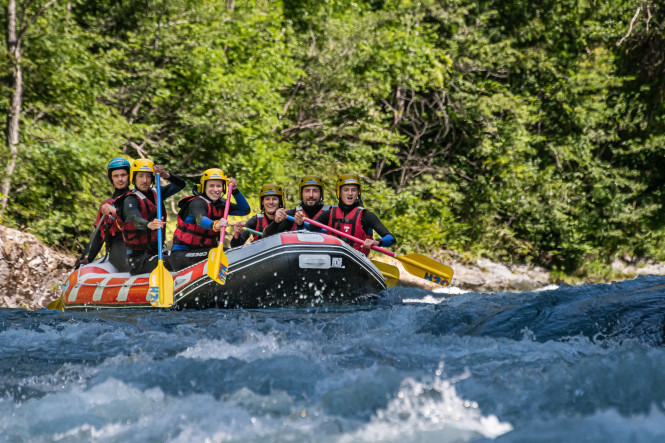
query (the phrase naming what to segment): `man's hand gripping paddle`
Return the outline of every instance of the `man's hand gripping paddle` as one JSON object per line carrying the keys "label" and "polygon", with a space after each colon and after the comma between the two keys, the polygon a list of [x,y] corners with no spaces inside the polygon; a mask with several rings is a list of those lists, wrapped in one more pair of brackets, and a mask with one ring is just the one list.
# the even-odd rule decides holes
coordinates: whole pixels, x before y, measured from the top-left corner
{"label": "man's hand gripping paddle", "polygon": [[[220,237],[218,247],[210,250],[207,265],[206,272],[209,277],[220,285],[224,285],[226,281],[226,276],[228,272],[228,260],[223,250],[223,245],[226,228],[226,226],[223,226],[220,232]],[[226,201],[223,218],[227,219],[230,206],[230,201],[232,190],[232,184],[228,182],[228,188]]]}

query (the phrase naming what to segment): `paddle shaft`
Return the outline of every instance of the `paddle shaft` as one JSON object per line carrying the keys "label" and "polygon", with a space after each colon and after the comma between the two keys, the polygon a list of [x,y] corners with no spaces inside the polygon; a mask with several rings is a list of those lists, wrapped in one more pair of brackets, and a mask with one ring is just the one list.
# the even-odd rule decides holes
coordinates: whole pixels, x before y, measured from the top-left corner
{"label": "paddle shaft", "polygon": [[[156,193],[157,219],[161,221],[162,219],[162,210],[161,188],[160,175],[158,172],[156,175]],[[161,261],[163,260],[162,229],[162,228],[158,228],[158,260]]]}
{"label": "paddle shaft", "polygon": [[263,236],[263,233],[259,231],[255,230],[245,227],[242,228],[242,229],[254,234],[261,236]]}
{"label": "paddle shaft", "polygon": [[[233,185],[229,181],[228,186],[228,187],[223,218],[226,219],[228,218],[228,214],[230,209],[230,200],[232,192]],[[223,226],[220,232],[220,245],[224,245],[223,244],[225,233],[227,226]]]}
{"label": "paddle shaft", "polygon": [[[365,242],[360,239],[328,226],[305,217],[304,220],[309,223],[313,225],[334,233],[348,239],[361,244]],[[394,258],[396,254],[390,251],[377,246],[372,246],[372,249],[390,256]]]}
{"label": "paddle shaft", "polygon": [[[452,269],[446,266],[436,262],[430,263],[423,263],[423,260],[432,260],[425,257],[419,257],[420,261],[412,259],[411,257],[405,256],[399,256],[392,252],[377,246],[372,246],[372,249],[397,259],[402,262],[413,266],[421,270],[434,274],[434,277],[427,274],[423,276],[415,274],[422,278],[425,278],[431,281],[436,280],[435,283],[440,284],[449,284],[450,280],[452,277]],[[334,233],[357,243],[364,243],[364,241],[360,239],[305,217],[305,221]],[[436,269],[440,267],[444,267],[448,270],[450,275],[446,276],[447,272],[442,272],[444,269]],[[409,273],[414,274],[414,272],[405,266],[405,267]],[[430,265],[434,263],[434,267]]]}
{"label": "paddle shaft", "polygon": [[[286,218],[291,221],[295,221],[294,217],[286,215],[288,216]],[[307,221],[305,221],[304,224],[305,226],[309,226],[307,225],[311,224]],[[321,229],[323,230],[321,231],[326,232],[326,229],[324,228]]]}
{"label": "paddle shaft", "polygon": [[[158,230],[158,260],[157,267],[151,273],[149,279],[150,286],[148,296],[152,306],[163,308],[167,308],[173,306],[173,280],[172,276],[165,267],[163,261],[163,229],[161,226]],[[161,185],[161,178],[159,172],[155,176],[157,219],[162,223],[162,208]]]}
{"label": "paddle shaft", "polygon": [[[220,236],[217,247],[210,250],[208,256],[208,262],[206,268],[206,273],[209,278],[221,285],[225,284],[228,267],[228,260],[225,255],[223,250],[223,246],[226,229],[227,226],[223,226],[220,232]],[[230,182],[226,185],[228,186],[223,216],[223,220],[227,220],[228,215],[230,208],[230,202],[233,186]],[[216,222],[213,222],[212,228],[214,228]]]}
{"label": "paddle shaft", "polygon": [[[392,252],[377,246],[372,246],[372,249],[385,254],[414,267],[421,271],[427,271],[423,276],[419,273],[405,265],[406,270],[410,273],[417,276],[434,282],[438,284],[447,285],[452,278],[452,269],[429,258],[424,256],[418,256],[418,261],[408,256],[399,256]],[[325,229],[342,237],[353,241],[357,243],[365,243],[360,239],[305,217],[304,220],[313,225]]]}

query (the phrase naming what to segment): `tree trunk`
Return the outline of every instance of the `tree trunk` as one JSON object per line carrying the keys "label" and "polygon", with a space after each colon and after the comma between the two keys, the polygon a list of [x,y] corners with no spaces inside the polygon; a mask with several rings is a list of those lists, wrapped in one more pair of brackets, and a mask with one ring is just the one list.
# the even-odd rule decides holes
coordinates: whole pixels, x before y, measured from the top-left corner
{"label": "tree trunk", "polygon": [[16,0],[9,0],[7,10],[7,45],[13,66],[13,86],[11,102],[6,125],[7,130],[6,137],[6,146],[7,156],[4,176],[0,188],[0,192],[2,200],[0,211],[0,220],[4,216],[11,184],[11,178],[15,168],[18,150],[19,136],[19,124],[22,102],[23,83],[21,65],[21,50],[17,32],[16,7]]}

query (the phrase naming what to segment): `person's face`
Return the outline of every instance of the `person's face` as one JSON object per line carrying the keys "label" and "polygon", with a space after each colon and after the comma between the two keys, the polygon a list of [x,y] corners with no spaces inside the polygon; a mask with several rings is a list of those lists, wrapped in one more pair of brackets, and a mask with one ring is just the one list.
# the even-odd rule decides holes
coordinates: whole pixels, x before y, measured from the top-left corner
{"label": "person's face", "polygon": [[224,180],[214,179],[206,180],[205,191],[206,196],[212,201],[215,201],[221,197],[223,193],[224,184]]}
{"label": "person's face", "polygon": [[264,197],[263,198],[263,204],[265,213],[268,214],[273,215],[279,207],[279,201],[280,201],[279,197],[275,196],[266,196]]}
{"label": "person's face", "polygon": [[321,189],[317,186],[306,186],[302,188],[302,201],[305,206],[314,206],[320,202],[321,196]]}
{"label": "person's face", "polygon": [[113,184],[116,189],[125,189],[128,185],[129,175],[125,169],[116,169],[111,172],[111,179]]}
{"label": "person's face", "polygon": [[151,188],[153,177],[152,173],[144,171],[136,173],[135,178],[135,184],[137,189],[142,192],[146,192]]}
{"label": "person's face", "polygon": [[349,205],[355,203],[358,197],[359,193],[359,189],[357,185],[343,185],[340,189],[340,199],[342,203]]}

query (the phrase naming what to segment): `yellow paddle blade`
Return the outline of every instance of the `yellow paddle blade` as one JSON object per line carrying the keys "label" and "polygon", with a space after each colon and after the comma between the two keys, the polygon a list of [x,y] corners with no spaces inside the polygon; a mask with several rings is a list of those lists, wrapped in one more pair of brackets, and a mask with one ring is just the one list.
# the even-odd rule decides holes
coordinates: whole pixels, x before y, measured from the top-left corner
{"label": "yellow paddle blade", "polygon": [[453,270],[448,266],[442,264],[426,256],[419,254],[409,254],[404,256],[395,256],[404,266],[404,267],[409,273],[413,275],[443,286],[449,286],[453,276]]}
{"label": "yellow paddle blade", "polygon": [[385,280],[388,287],[392,287],[397,285],[399,280],[399,269],[392,265],[376,260],[370,260],[379,270],[382,274]]}
{"label": "yellow paddle blade", "polygon": [[207,265],[206,272],[209,277],[220,285],[224,285],[226,281],[226,276],[228,272],[228,260],[225,254],[224,254],[221,242],[218,247],[210,250]]}
{"label": "yellow paddle blade", "polygon": [[150,285],[148,295],[151,305],[157,307],[171,307],[174,301],[173,296],[173,278],[169,271],[164,267],[163,260],[159,260],[157,266],[150,275],[149,283]]}
{"label": "yellow paddle blade", "polygon": [[47,305],[47,309],[52,309],[62,311],[64,311],[64,302],[63,297],[65,296],[62,296],[57,299],[51,302]]}

